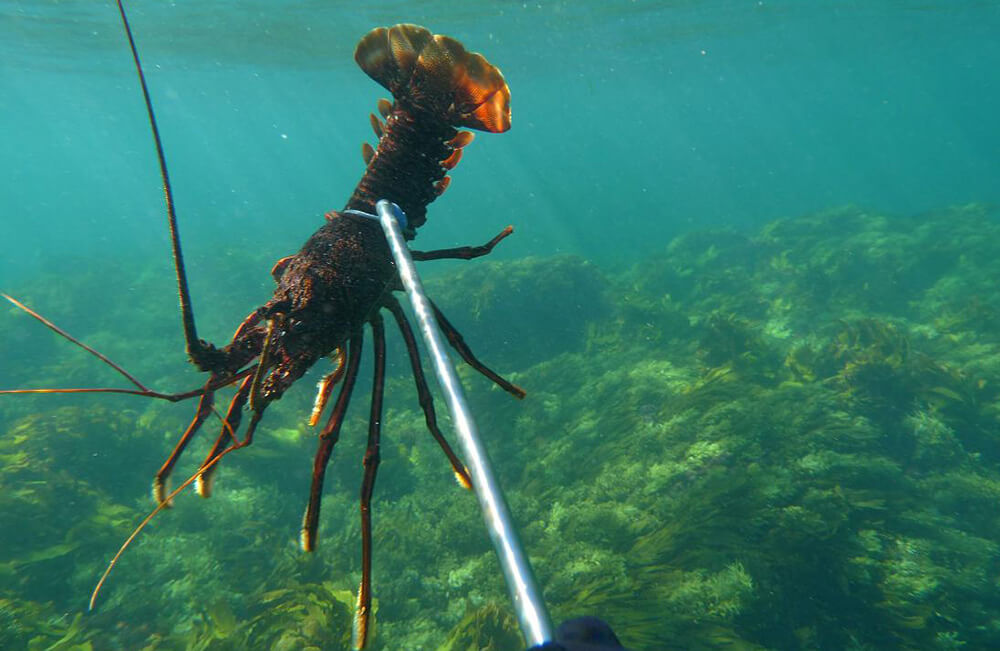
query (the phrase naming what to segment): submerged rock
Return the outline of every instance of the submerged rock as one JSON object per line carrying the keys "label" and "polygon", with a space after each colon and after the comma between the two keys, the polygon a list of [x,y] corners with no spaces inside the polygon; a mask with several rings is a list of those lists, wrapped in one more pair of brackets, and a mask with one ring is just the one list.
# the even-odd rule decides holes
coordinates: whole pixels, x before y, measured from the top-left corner
{"label": "submerged rock", "polygon": [[526,258],[521,260],[500,262],[484,261],[449,273],[447,277],[428,281],[427,293],[474,346],[477,356],[484,360],[495,360],[499,368],[521,369],[567,351],[575,350],[582,346],[589,324],[609,316],[613,298],[608,281],[594,264],[575,256],[559,256],[550,258]]}
{"label": "submerged rock", "polygon": [[[517,403],[480,381],[467,383],[471,402],[556,621],[588,612],[608,619],[625,646],[637,649],[1000,648],[1000,610],[993,578],[1000,563],[1000,329],[1000,227],[985,207],[967,206],[913,218],[885,216],[854,208],[777,221],[759,232],[690,234],[627,272],[609,273],[573,257],[470,264],[428,284],[428,290],[484,362],[515,375],[529,396]],[[344,648],[349,644],[351,591],[358,578],[357,469],[364,451],[366,408],[352,408],[327,481],[320,550],[305,557],[293,547],[315,448],[293,389],[262,425],[254,446],[226,460],[215,498],[179,500],[128,554],[104,607],[73,635],[97,648]],[[70,614],[49,634],[41,632],[52,618],[80,606],[108,555],[146,507],[146,482],[183,427],[188,408],[160,405],[134,413],[96,407],[54,407],[39,396],[0,417],[0,623],[17,618],[18,641],[40,636],[50,645],[72,630]],[[519,648],[504,589],[472,496],[456,487],[445,457],[426,433],[410,378],[390,378],[374,513],[375,593],[382,603],[374,648]],[[86,376],[93,360],[45,354],[30,375],[41,380]],[[169,353],[167,343],[137,334],[136,352],[145,362]],[[175,320],[171,305],[143,320]]]}

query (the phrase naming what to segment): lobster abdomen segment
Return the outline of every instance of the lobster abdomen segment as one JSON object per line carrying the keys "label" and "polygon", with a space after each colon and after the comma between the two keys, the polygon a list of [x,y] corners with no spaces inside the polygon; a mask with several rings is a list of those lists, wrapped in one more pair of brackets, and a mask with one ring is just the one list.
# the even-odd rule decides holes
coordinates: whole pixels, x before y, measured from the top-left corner
{"label": "lobster abdomen segment", "polygon": [[380,102],[379,111],[385,119],[384,125],[373,113],[372,124],[379,141],[377,149],[365,146],[363,153],[367,169],[346,207],[372,213],[378,199],[389,199],[404,208],[411,226],[418,227],[425,223],[426,206],[446,189],[450,180],[445,174],[459,162],[462,147],[471,142],[471,133],[457,131],[456,126],[496,132],[510,129],[510,92],[501,72],[481,55],[469,52],[456,39],[434,34],[421,26],[402,24],[387,28],[376,28],[362,38],[355,51],[355,59],[363,70],[393,94],[394,103]]}

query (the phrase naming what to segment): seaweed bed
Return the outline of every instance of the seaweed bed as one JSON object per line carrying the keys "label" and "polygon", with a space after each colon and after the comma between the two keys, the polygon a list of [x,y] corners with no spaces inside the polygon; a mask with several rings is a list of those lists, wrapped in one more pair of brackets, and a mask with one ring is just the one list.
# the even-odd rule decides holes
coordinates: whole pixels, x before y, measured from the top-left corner
{"label": "seaweed bed", "polygon": [[[608,618],[626,645],[638,649],[925,649],[1000,648],[1000,448],[997,444],[1000,391],[1000,225],[987,207],[970,205],[912,217],[873,214],[854,207],[773,222],[758,232],[715,231],[682,235],[656,256],[613,274],[572,256],[455,265],[427,287],[481,357],[530,391],[519,404],[468,369],[460,370],[555,619],[591,612]],[[212,500],[183,495],[151,524],[114,573],[94,613],[83,614],[91,586],[122,539],[150,508],[148,482],[195,407],[113,396],[4,396],[0,423],[0,649],[347,649],[360,560],[356,500],[367,407],[361,390],[328,474],[318,553],[305,556],[295,548],[314,445],[304,421],[313,396],[308,380],[270,410],[253,447],[225,459]],[[401,346],[391,347],[382,462],[375,502],[376,649],[523,649],[473,497],[455,486],[446,462],[425,430]],[[5,288],[162,390],[193,386],[199,381],[184,361],[169,272],[158,265],[123,279],[117,260]],[[6,386],[82,386],[119,383],[116,375],[13,308],[4,308],[1,348]],[[221,268],[202,272],[226,281],[194,289],[204,333],[217,340],[269,290],[250,274]],[[268,261],[235,256],[244,269],[268,269]],[[192,471],[203,449],[185,456],[179,472]]]}

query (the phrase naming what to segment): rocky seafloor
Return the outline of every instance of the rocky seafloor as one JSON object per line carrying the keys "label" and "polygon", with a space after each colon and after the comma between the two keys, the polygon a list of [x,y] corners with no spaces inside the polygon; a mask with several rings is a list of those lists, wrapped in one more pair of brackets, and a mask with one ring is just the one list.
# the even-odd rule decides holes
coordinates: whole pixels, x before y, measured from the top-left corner
{"label": "rocky seafloor", "polygon": [[[606,270],[572,255],[456,265],[427,282],[428,290],[483,360],[529,391],[519,403],[464,366],[461,376],[555,620],[592,613],[607,619],[632,649],[1000,649],[1000,223],[988,207],[968,205],[915,216],[880,215],[854,207],[775,221],[753,232],[720,230],[687,234],[629,268]],[[268,411],[252,447],[225,458],[211,500],[185,493],[143,533],[112,575],[93,612],[85,612],[91,589],[119,544],[150,509],[149,481],[191,417],[195,406],[117,396],[0,396],[0,649],[271,649],[279,651],[350,648],[353,600],[361,566],[357,499],[366,428],[368,378],[363,373],[327,478],[318,552],[303,555],[296,545],[316,441],[306,422],[314,393],[308,377]],[[372,649],[523,649],[474,498],[455,484],[446,460],[425,429],[402,346],[391,333],[381,463],[374,501],[376,626]],[[185,365],[169,270],[137,265],[129,276],[117,260],[4,288],[161,390],[193,389],[200,377]],[[10,306],[0,311],[3,386],[122,386],[121,377]],[[269,269],[266,259],[227,269],[220,255],[215,282],[198,287],[203,330],[220,340],[269,291],[249,269]],[[214,424],[178,467],[178,477],[193,472],[218,428]]]}

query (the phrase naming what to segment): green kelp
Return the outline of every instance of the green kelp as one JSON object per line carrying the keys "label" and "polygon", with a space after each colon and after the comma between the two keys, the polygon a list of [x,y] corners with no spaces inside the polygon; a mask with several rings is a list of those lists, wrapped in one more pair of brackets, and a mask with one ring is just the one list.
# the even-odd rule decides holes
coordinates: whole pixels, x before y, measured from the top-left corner
{"label": "green kelp", "polygon": [[607,280],[594,264],[575,256],[562,255],[549,258],[527,258],[512,262],[478,261],[473,265],[453,267],[446,278],[428,281],[427,292],[447,315],[456,314],[456,325],[462,332],[475,332],[476,352],[482,359],[503,359],[505,364],[523,368],[562,352],[580,349],[583,344],[589,325],[610,315],[610,298]]}
{"label": "green kelp", "polygon": [[[338,589],[331,584],[306,583],[262,594],[255,605],[249,621],[245,626],[245,635],[235,649],[260,648],[276,651],[337,650],[351,648],[351,625],[355,597],[353,591]],[[235,618],[228,612],[222,611],[230,629],[236,629]],[[373,603],[373,626],[376,625],[378,603]]]}
{"label": "green kelp", "polygon": [[438,647],[445,651],[503,651],[523,648],[523,639],[517,621],[512,615],[507,607],[491,603],[467,614],[451,633],[446,643]]}
{"label": "green kelp", "polygon": [[[995,454],[997,364],[962,364],[968,345],[995,361],[991,332],[963,331],[963,345],[949,346],[916,317],[954,268],[964,244],[953,233],[999,232],[984,212],[966,208],[916,219],[876,217],[850,209],[769,226],[761,237],[687,238],[671,248],[663,261],[638,265],[622,295],[643,306],[642,319],[676,325],[678,312],[688,314],[688,323],[655,339],[608,335],[637,332],[622,320],[599,323],[586,360],[569,355],[532,369],[520,378],[527,387],[555,380],[558,395],[526,405],[513,435],[530,449],[522,479],[548,506],[526,516],[545,525],[527,529],[557,613],[600,612],[619,622],[623,639],[640,648],[662,648],[669,639],[680,649],[725,644],[779,648],[849,648],[855,646],[918,648],[996,645],[997,598],[990,577],[997,562],[998,518],[973,506],[996,485]],[[683,571],[700,580],[708,603],[731,604],[706,614],[692,605],[671,612],[677,594],[687,594]],[[917,277],[885,282],[887,270],[903,258],[924,264]],[[851,274],[833,252],[851,250],[878,279]],[[642,355],[644,362],[598,372],[588,363],[595,359],[634,360]],[[737,566],[747,574],[746,583],[706,580]],[[554,444],[538,446],[535,432],[566,432]],[[952,500],[964,492],[969,502],[957,513]],[[660,366],[660,373],[639,375],[632,370]],[[559,376],[578,378],[576,390]],[[984,275],[997,264],[982,259]],[[964,474],[957,488],[941,489]]]}
{"label": "green kelp", "polygon": [[93,637],[93,631],[88,633],[83,625],[81,612],[73,616],[59,615],[51,605],[34,602],[0,598],[0,649],[25,649],[29,651],[91,651],[95,648],[89,638]]}
{"label": "green kelp", "polygon": [[1,610],[13,623],[3,626],[1,648],[82,649],[97,634],[90,622],[77,617],[85,605],[82,596],[95,579],[86,569],[96,567],[108,551],[127,533],[138,512],[120,503],[105,479],[113,475],[125,454],[123,445],[131,438],[123,436],[110,448],[95,445],[83,432],[97,424],[109,431],[124,432],[128,418],[100,407],[87,411],[69,406],[15,421],[0,438],[0,596]]}
{"label": "green kelp", "polygon": [[[578,258],[536,259],[451,268],[426,285],[464,330],[470,344],[530,392],[519,404],[463,370],[467,392],[556,620],[592,613],[608,618],[625,644],[636,649],[943,649],[1000,647],[1000,445],[1000,320],[1000,227],[987,208],[972,205],[914,217],[882,216],[851,207],[775,222],[755,233],[690,233],[632,269],[607,273]],[[315,443],[304,425],[313,392],[296,388],[266,418],[252,447],[225,460],[211,501],[181,495],[128,553],[94,614],[72,625],[106,559],[147,507],[148,480],[182,429],[194,406],[84,398],[6,397],[0,420],[0,597],[11,648],[26,648],[29,640],[136,649],[341,648],[349,637],[349,596],[359,577],[357,503],[365,408],[352,411],[330,468],[318,552],[304,556],[294,547]],[[374,503],[374,589],[380,605],[374,649],[520,649],[500,574],[472,495],[457,488],[442,454],[427,434],[404,358],[391,355],[380,472]],[[196,383],[181,361],[159,373],[156,357],[182,356],[154,327],[118,349],[126,366],[132,361],[171,387]],[[85,385],[93,361],[42,349],[37,364],[19,376],[40,385],[58,386],[62,373]],[[64,315],[83,309],[82,278],[62,278],[63,292],[25,292],[58,301]],[[124,305],[108,320],[84,321],[86,336],[110,342],[131,317]],[[176,323],[169,295],[136,319]],[[242,295],[226,298],[224,313],[255,303],[248,279]],[[137,273],[135,292],[159,286],[154,274]],[[44,345],[16,316],[11,333]],[[0,341],[21,364],[28,354]]]}

